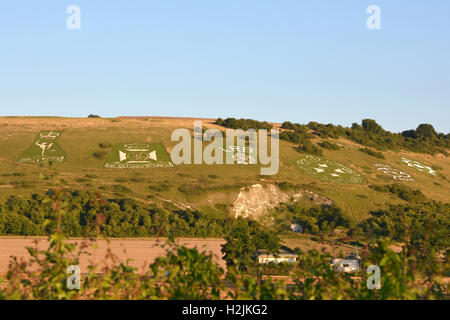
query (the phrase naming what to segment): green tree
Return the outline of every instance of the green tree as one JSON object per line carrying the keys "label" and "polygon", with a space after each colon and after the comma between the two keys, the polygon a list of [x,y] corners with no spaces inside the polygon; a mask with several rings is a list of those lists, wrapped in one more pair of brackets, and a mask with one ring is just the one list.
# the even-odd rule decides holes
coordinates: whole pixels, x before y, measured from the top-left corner
{"label": "green tree", "polygon": [[226,243],[222,247],[222,252],[227,265],[230,269],[234,267],[241,271],[249,271],[255,264],[255,256],[258,250],[266,250],[270,253],[277,254],[280,248],[280,239],[266,228],[262,227],[262,225],[255,221],[238,218],[233,224],[230,233],[225,236]]}

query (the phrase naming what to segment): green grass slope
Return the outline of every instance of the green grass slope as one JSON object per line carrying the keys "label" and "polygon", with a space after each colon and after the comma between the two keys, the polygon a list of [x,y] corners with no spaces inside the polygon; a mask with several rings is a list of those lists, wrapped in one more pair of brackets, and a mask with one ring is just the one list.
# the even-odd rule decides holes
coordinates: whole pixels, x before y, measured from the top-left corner
{"label": "green grass slope", "polygon": [[[299,188],[316,192],[332,200],[357,221],[366,217],[369,211],[385,207],[388,203],[395,204],[405,201],[390,194],[376,191],[369,185],[384,185],[396,182],[388,171],[379,169],[381,165],[404,173],[415,181],[396,181],[421,192],[430,199],[446,202],[450,200],[450,184],[448,180],[450,173],[450,159],[440,154],[428,155],[402,151],[390,151],[382,152],[384,159],[359,151],[364,147],[346,139],[327,139],[341,148],[337,150],[323,149],[323,156],[315,164],[327,165],[328,170],[347,168],[361,177],[359,183],[348,183],[342,180],[322,179],[316,173],[321,173],[311,167],[307,170],[298,167],[297,161],[306,155],[295,151],[295,145],[280,140],[280,168],[278,174],[273,176],[260,176],[260,165],[205,165],[149,166],[145,168],[105,168],[105,162],[111,158],[111,151],[117,152],[124,144],[137,143],[155,147],[157,154],[164,153],[163,145],[169,154],[175,143],[170,140],[172,130],[187,127],[193,136],[193,119],[179,118],[133,118],[95,119],[20,117],[0,118],[0,202],[12,195],[23,196],[44,192],[50,188],[63,187],[95,191],[107,197],[117,196],[134,198],[145,202],[196,208],[208,207],[221,209],[230,206],[237,197],[240,188],[257,183],[287,182]],[[39,132],[52,131],[62,132],[57,143],[65,157],[63,162],[45,163],[26,163],[18,161],[35,143]],[[401,158],[417,161],[436,170],[436,176],[409,166]],[[203,127],[225,129],[214,124],[214,120],[203,119]],[[317,138],[312,141],[317,144],[324,140]],[[204,142],[203,147],[210,143]]]}

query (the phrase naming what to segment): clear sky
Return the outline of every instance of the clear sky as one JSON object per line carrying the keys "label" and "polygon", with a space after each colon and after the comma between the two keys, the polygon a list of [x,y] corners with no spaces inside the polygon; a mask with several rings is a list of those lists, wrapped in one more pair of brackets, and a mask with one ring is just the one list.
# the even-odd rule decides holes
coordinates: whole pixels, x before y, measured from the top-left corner
{"label": "clear sky", "polygon": [[[448,133],[450,129],[450,0],[164,0],[69,0],[15,0],[1,2],[0,11],[0,115],[51,115],[84,117],[91,113],[103,116],[138,115],[215,117],[242,117],[278,122],[287,121],[305,123],[312,121],[349,125],[364,118],[375,118],[386,130],[399,131],[414,128],[421,123],[432,123],[438,131]],[[381,30],[370,30],[366,27],[367,7],[373,4],[381,8]],[[68,5],[78,5],[81,10],[81,30],[69,30],[66,26]]]}

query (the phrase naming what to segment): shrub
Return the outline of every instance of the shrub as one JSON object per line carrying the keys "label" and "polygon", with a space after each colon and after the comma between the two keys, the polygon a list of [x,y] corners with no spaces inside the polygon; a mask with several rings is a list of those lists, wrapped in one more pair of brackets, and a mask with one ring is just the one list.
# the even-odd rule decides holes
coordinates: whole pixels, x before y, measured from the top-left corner
{"label": "shrub", "polygon": [[341,148],[338,145],[329,141],[325,140],[325,141],[319,143],[319,146],[325,149],[332,150],[338,150]]}
{"label": "shrub", "polygon": [[288,182],[278,182],[280,183],[276,183],[280,190],[285,192],[296,188],[296,186]]}
{"label": "shrub", "polygon": [[107,142],[103,142],[105,143],[99,143],[99,147],[102,148],[107,149],[112,147],[112,144]]}
{"label": "shrub", "polygon": [[103,151],[97,151],[92,154],[94,158],[98,159],[99,160],[105,159],[107,155],[107,152]]}
{"label": "shrub", "polygon": [[279,136],[281,140],[283,140],[296,144],[304,144],[309,142],[310,136],[309,134],[303,132],[295,131],[282,131]]}
{"label": "shrub", "polygon": [[379,192],[387,192],[397,196],[405,201],[414,203],[417,202],[422,202],[426,201],[425,195],[419,190],[414,190],[410,187],[399,184],[393,184],[391,185],[383,185],[385,186],[374,185],[368,186],[371,188]]}
{"label": "shrub", "polygon": [[115,185],[111,186],[111,188],[114,192],[123,193],[130,193],[131,191],[132,190],[127,187],[122,185]]}
{"label": "shrub", "polygon": [[297,151],[301,153],[304,153],[317,156],[321,156],[323,155],[323,151],[315,145],[309,141],[302,144],[300,144],[294,149]]}
{"label": "shrub", "polygon": [[149,185],[149,190],[157,192],[163,192],[167,191],[171,189],[171,185],[167,182],[162,182],[164,183]]}
{"label": "shrub", "polygon": [[380,152],[374,151],[368,148],[360,148],[359,150],[371,156],[381,159],[385,159],[384,155]]}

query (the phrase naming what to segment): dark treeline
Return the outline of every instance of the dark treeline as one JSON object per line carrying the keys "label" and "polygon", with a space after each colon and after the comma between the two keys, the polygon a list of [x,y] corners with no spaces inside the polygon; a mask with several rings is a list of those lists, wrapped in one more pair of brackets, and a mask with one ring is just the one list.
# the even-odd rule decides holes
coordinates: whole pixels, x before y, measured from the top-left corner
{"label": "dark treeline", "polygon": [[383,129],[375,120],[369,119],[363,119],[361,125],[353,123],[351,128],[347,128],[340,125],[336,126],[332,124],[320,124],[316,122],[310,122],[306,125],[296,124],[289,122],[283,122],[282,128],[297,132],[301,135],[311,131],[315,135],[322,138],[332,138],[336,139],[342,137],[347,138],[360,144],[380,150],[395,150],[404,149],[415,152],[431,154],[440,152],[448,156],[446,149],[450,148],[450,134],[437,133],[431,124],[421,124],[414,130],[410,130],[399,133],[392,133]]}
{"label": "dark treeline", "polygon": [[[171,235],[181,237],[215,237],[222,236],[230,225],[227,221],[228,217],[220,216],[214,212],[203,212],[188,210],[169,210],[156,206],[149,206],[132,199],[123,198],[119,199],[99,200],[98,196],[94,193],[83,191],[72,191],[64,194],[60,201],[64,208],[64,212],[61,216],[61,229],[67,236],[88,236],[99,231],[102,235],[110,237],[166,236]],[[45,195],[32,194],[31,199],[24,199],[13,196],[7,199],[0,207],[0,234],[27,235],[47,235],[53,233],[58,220],[57,214],[51,205],[52,190]]]}
{"label": "dark treeline", "polygon": [[[229,231],[236,219],[229,218],[228,214],[210,210],[170,210],[154,205],[147,205],[133,199],[126,198],[101,200],[96,193],[84,191],[65,192],[59,201],[64,207],[64,213],[61,217],[61,230],[69,236],[85,236],[98,231],[102,234],[109,237],[164,236],[172,235],[180,237],[221,237]],[[357,224],[339,207],[326,205],[309,207],[299,203],[285,203],[274,209],[273,216],[276,226],[273,230],[280,234],[290,231],[290,223],[297,223],[301,225],[304,232],[314,234],[331,232],[337,228],[347,229],[352,234],[373,230],[375,235],[391,235],[389,224],[385,220],[394,216],[391,212],[398,212],[400,207],[393,206],[386,211],[371,212],[368,219]],[[33,194],[29,200],[12,196],[0,205],[0,234],[27,235],[47,235],[53,232],[58,218],[52,205],[54,194],[50,189],[45,195]],[[428,200],[421,192],[399,184],[369,186],[377,191],[390,193],[408,202],[400,208],[409,214],[415,211],[421,218],[430,210],[442,220],[441,227],[448,228],[450,217],[450,205]],[[380,216],[385,217],[382,223],[368,227],[368,223],[376,222]],[[384,233],[375,231],[382,229]]]}
{"label": "dark treeline", "polygon": [[[85,191],[71,191],[64,194],[59,201],[64,205],[64,212],[61,216],[61,229],[67,236],[88,236],[98,232],[108,237],[166,236],[170,235],[180,237],[221,237],[229,232],[237,220],[229,217],[224,213],[193,210],[170,210],[154,205],[147,205],[133,199],[126,198],[101,200],[97,194]],[[51,190],[44,195],[33,194],[29,200],[12,196],[0,205],[0,234],[23,235],[27,236],[38,235],[48,235],[53,232],[58,222],[58,216],[51,204],[53,200],[53,191]],[[285,217],[283,221],[278,219],[276,233],[284,233],[292,222],[300,223],[306,232],[314,234],[319,231],[331,231],[338,227],[351,228],[352,224],[347,215],[339,207],[319,206],[307,208],[298,203],[282,205],[278,208],[278,212],[282,211],[288,215],[277,215]]]}
{"label": "dark treeline", "polygon": [[218,118],[215,123],[224,127],[234,129],[241,129],[245,130],[252,129],[266,129],[270,130],[274,127],[266,121],[261,122],[256,120],[247,119],[243,119],[227,118],[225,120],[221,118]]}
{"label": "dark treeline", "polygon": [[[287,130],[280,133],[280,139],[293,143],[298,145],[297,151],[322,156],[322,150],[314,145],[310,140],[315,136],[325,139],[330,138],[337,139],[341,137],[349,139],[362,145],[380,150],[398,150],[403,149],[415,152],[430,154],[434,154],[438,152],[448,155],[446,149],[450,149],[450,134],[437,133],[433,126],[429,124],[421,124],[414,130],[408,130],[401,133],[393,133],[383,129],[375,120],[369,119],[364,119],[361,124],[353,123],[351,128],[330,124],[322,124],[315,122],[310,122],[305,125],[287,121],[282,124],[281,128]],[[217,118],[216,124],[229,128],[247,130],[251,128],[256,129],[271,129],[273,126],[268,123],[249,119],[221,118]],[[381,159],[382,155],[366,148],[361,150]],[[336,145],[332,146],[328,143],[321,146],[326,149],[337,150]]]}

